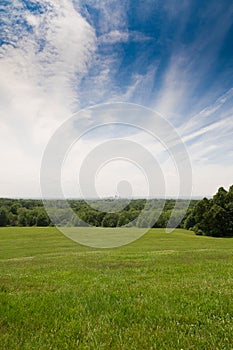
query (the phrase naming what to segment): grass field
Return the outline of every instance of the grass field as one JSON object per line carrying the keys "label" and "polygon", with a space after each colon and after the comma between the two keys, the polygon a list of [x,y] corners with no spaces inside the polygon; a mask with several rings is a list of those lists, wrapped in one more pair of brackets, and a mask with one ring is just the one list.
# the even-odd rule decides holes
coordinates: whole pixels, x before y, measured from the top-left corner
{"label": "grass field", "polygon": [[233,349],[233,239],[222,239],[195,236],[192,232],[177,230],[169,234],[160,229],[153,229],[137,241],[127,246],[113,249],[97,249],[81,246],[65,237],[54,228],[0,228],[0,349],[28,350],[55,349],[133,349],[191,349],[216,350]]}

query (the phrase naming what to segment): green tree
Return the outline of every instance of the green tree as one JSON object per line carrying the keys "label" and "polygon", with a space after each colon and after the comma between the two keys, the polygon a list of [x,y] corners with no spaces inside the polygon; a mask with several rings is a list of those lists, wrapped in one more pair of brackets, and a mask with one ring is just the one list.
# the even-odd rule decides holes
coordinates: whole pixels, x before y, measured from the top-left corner
{"label": "green tree", "polygon": [[222,207],[214,203],[210,209],[206,214],[206,220],[208,220],[208,231],[204,229],[205,234],[208,235],[221,237],[228,236],[228,230],[229,226],[228,217],[227,211]]}
{"label": "green tree", "polygon": [[41,210],[41,211],[38,212],[36,224],[38,226],[49,226],[50,222],[50,220],[46,212]]}
{"label": "green tree", "polygon": [[209,200],[205,198],[197,203],[188,215],[184,221],[184,227],[186,228],[193,227],[194,233],[199,234],[208,235],[218,237],[233,236],[233,186],[231,186],[228,192],[222,187],[219,188],[217,192],[213,197],[214,198]]}
{"label": "green tree", "polygon": [[18,226],[27,226],[27,209],[23,208],[19,208],[18,211]]}
{"label": "green tree", "polygon": [[8,213],[8,225],[11,226],[17,226],[18,224],[18,216],[13,214],[11,211]]}
{"label": "green tree", "polygon": [[223,187],[220,187],[217,192],[213,197],[213,202],[219,206],[223,208],[225,208],[225,207],[227,200],[228,193],[227,192]]}
{"label": "green tree", "polygon": [[167,224],[171,214],[171,210],[166,210],[168,211],[163,210],[156,223],[157,227],[162,228],[168,227],[167,226]]}
{"label": "green tree", "polygon": [[26,218],[27,226],[35,226],[37,223],[37,212],[34,208],[33,210],[28,210],[26,213]]}
{"label": "green tree", "polygon": [[0,224],[1,228],[2,226],[6,226],[8,223],[8,212],[6,208],[2,207],[1,209],[0,207]]}
{"label": "green tree", "polygon": [[188,230],[188,229],[192,229],[195,226],[196,222],[193,210],[190,210],[187,214],[185,218],[184,219],[182,227]]}
{"label": "green tree", "polygon": [[20,204],[18,203],[14,203],[14,201],[10,208],[11,213],[15,215],[18,213],[18,209],[20,208]]}
{"label": "green tree", "polygon": [[122,213],[123,212],[119,213],[119,217],[118,219],[117,226],[120,227],[128,224],[130,220],[129,220],[124,212]]}
{"label": "green tree", "polygon": [[102,222],[102,226],[105,227],[116,227],[118,222],[119,216],[119,214],[115,213],[107,213],[104,217]]}

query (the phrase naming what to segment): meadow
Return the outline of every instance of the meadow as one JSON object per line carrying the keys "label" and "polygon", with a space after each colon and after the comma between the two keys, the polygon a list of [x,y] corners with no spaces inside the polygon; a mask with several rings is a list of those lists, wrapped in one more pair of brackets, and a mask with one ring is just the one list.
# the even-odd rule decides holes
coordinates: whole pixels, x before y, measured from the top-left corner
{"label": "meadow", "polygon": [[5,227],[0,229],[0,350],[87,349],[111,349],[115,350],[156,349],[187,349],[222,350],[233,349],[233,238],[218,238],[197,236],[191,231],[177,229],[171,233],[167,233],[162,229],[153,229],[136,241],[128,245],[112,249],[101,249],[85,247],[74,242],[61,234],[55,227]]}

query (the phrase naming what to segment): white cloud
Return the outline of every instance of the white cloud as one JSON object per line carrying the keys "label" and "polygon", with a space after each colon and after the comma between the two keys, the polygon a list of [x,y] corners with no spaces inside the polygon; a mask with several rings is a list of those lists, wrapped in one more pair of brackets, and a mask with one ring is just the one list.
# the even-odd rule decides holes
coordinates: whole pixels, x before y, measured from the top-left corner
{"label": "white cloud", "polygon": [[151,38],[147,36],[146,37],[143,33],[136,31],[124,31],[114,30],[102,35],[99,39],[100,42],[106,44],[124,43],[129,41],[132,42],[142,42],[151,40]]}
{"label": "white cloud", "polygon": [[[102,196],[113,195],[120,178],[128,181],[132,184],[134,196],[142,196],[148,194],[148,186],[143,179],[142,173],[140,177],[138,171],[135,170],[135,166],[142,164],[146,176],[153,179],[152,183],[158,187],[152,190],[155,196],[171,195],[175,196],[178,195],[180,189],[179,178],[176,161],[180,161],[180,155],[174,157],[178,159],[170,159],[168,149],[173,139],[167,140],[168,144],[164,145],[165,140],[160,140],[158,136],[165,133],[166,124],[161,123],[151,111],[143,109],[135,105],[119,104],[111,105],[111,104],[82,112],[77,119],[78,133],[75,137],[77,138],[80,132],[81,127],[90,127],[89,132],[76,143],[72,145],[63,165],[63,187],[67,196],[80,196],[80,184],[78,180],[78,175],[90,152],[95,152],[94,162],[97,162],[99,167],[103,166],[104,170],[102,173],[101,181],[97,179],[97,187],[101,190]],[[89,176],[92,170],[93,163],[89,159],[89,164],[85,179]],[[116,157],[123,157],[127,158],[123,165],[121,160],[115,160]],[[93,197],[94,193],[89,185],[90,192],[89,197]],[[107,141],[112,141],[100,149],[98,148]],[[110,161],[105,164],[103,160],[104,156]],[[117,125],[109,125],[110,121],[117,122]],[[140,146],[140,149],[135,147],[135,143]],[[132,157],[127,157],[130,151]],[[94,181],[94,174],[92,177],[92,184]],[[163,182],[165,182],[165,190],[163,187]],[[143,118],[145,118],[145,123],[142,122]],[[153,125],[147,122],[150,120]],[[124,141],[128,141],[127,146]],[[187,190],[186,195],[190,194]],[[143,125],[140,129],[139,125]]]}
{"label": "white cloud", "polygon": [[[231,136],[233,133],[233,104],[232,106],[233,89],[230,89],[210,105],[205,108],[179,128],[179,132],[187,146],[187,148],[191,156],[193,163],[193,168],[201,166],[202,163],[206,168],[211,164],[217,166],[217,164],[223,168],[232,162],[232,155],[233,141]],[[232,179],[232,173],[228,172],[228,178]],[[215,179],[212,176],[210,182]]]}
{"label": "white cloud", "polygon": [[206,107],[195,115],[190,118],[185,124],[180,127],[180,132],[184,135],[190,132],[192,132],[196,130],[200,130],[201,127],[207,125],[205,124],[209,124],[213,117],[218,111],[218,120],[220,119],[220,115],[223,119],[230,111],[228,107],[223,116],[222,114],[222,110],[220,109],[224,108],[224,104],[229,101],[233,98],[233,88],[232,88],[222,95],[215,101],[210,105]]}
{"label": "white cloud", "polygon": [[163,83],[157,98],[155,105],[155,109],[160,113],[166,117],[171,115],[173,113],[179,112],[180,107],[184,105],[187,97],[187,92],[191,90],[194,82],[190,78],[190,73],[187,67],[187,56],[180,54],[181,55],[174,54],[171,58],[171,62],[165,73]]}
{"label": "white cloud", "polygon": [[223,167],[221,164],[210,164],[209,165],[207,161],[201,164],[193,166],[193,195],[202,197],[205,196],[213,196],[217,192],[218,188],[222,186],[227,189],[232,185],[233,167],[231,163]]}
{"label": "white cloud", "polygon": [[[194,37],[190,36],[190,41],[186,46],[184,43],[183,35],[191,15],[192,5],[184,1],[180,4],[169,0],[164,6],[169,16],[179,18],[178,27],[171,44],[169,62],[164,75],[161,87],[155,97],[154,108],[167,117],[175,116],[174,120],[176,124],[185,119],[191,118],[192,114],[197,112],[212,101],[214,96],[220,94],[222,90],[219,90],[221,76],[213,83],[209,89],[206,89],[205,93],[200,94],[199,90],[202,86],[203,82],[208,81],[208,75],[214,67],[215,70],[221,48],[225,38],[232,24],[232,9],[226,10],[226,3],[222,2],[217,2],[215,7],[210,1],[204,11],[199,14],[202,24]],[[195,95],[199,95],[197,99],[192,100]]]}
{"label": "white cloud", "polygon": [[[5,44],[0,47],[0,93],[1,109],[0,113],[1,123],[0,137],[1,157],[5,159],[4,169],[1,173],[0,182],[9,184],[0,187],[0,195],[29,196],[35,193],[38,195],[38,183],[40,163],[44,148],[49,138],[60,123],[70,116],[74,108],[78,106],[77,94],[74,88],[86,72],[95,50],[96,44],[95,31],[74,9],[71,1],[60,1],[46,0],[41,4],[46,8],[46,12],[33,14],[26,10],[17,2],[11,10],[11,16],[5,15],[5,20],[7,28],[3,34],[12,45]],[[10,25],[11,17],[17,17],[26,21],[33,28],[28,32],[24,26],[16,28]],[[16,181],[18,186],[13,186]],[[14,174],[12,178],[9,174]]]}
{"label": "white cloud", "polygon": [[190,141],[194,139],[199,136],[201,136],[207,133],[209,134],[214,131],[217,131],[217,135],[215,136],[219,135],[222,130],[227,131],[233,129],[233,120],[232,116],[229,117],[224,119],[217,122],[213,123],[187,135],[183,137],[183,141],[186,142]]}
{"label": "white cloud", "polygon": [[103,43],[114,44],[114,43],[127,42],[129,39],[129,33],[127,32],[120,32],[119,30],[115,30],[105,34],[104,33],[101,37],[100,35],[99,41]]}
{"label": "white cloud", "polygon": [[[103,34],[108,33],[115,30],[123,31],[127,29],[128,23],[128,17],[127,10],[129,2],[128,0],[121,1],[117,0],[94,0],[96,1],[90,0],[86,0],[85,4],[86,4],[92,7],[92,10],[97,11],[99,14],[95,23],[102,35]],[[82,0],[78,1],[81,8]]]}

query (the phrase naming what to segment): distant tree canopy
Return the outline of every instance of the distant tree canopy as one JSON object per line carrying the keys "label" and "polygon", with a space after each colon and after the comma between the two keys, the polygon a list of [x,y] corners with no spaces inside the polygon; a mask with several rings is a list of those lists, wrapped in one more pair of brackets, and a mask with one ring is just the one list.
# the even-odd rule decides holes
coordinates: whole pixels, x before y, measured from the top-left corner
{"label": "distant tree canopy", "polygon": [[[135,199],[130,201],[123,199],[105,199],[103,200],[91,200],[87,201],[81,200],[68,200],[69,204],[73,211],[68,210],[64,201],[56,201],[55,209],[51,203],[50,217],[52,216],[58,226],[87,226],[89,225],[99,227],[119,227],[124,226],[133,227],[166,227],[170,221],[170,227],[180,225],[181,219],[184,215],[184,208],[187,204],[187,200],[180,200],[178,207],[174,212],[173,209],[176,202],[172,199],[165,201],[161,199],[152,199],[147,201],[144,199]],[[42,201],[29,199],[0,199],[0,226],[53,226],[52,222],[45,209]],[[194,206],[197,201],[192,201],[190,206]],[[139,214],[143,211],[143,215]]]}
{"label": "distant tree canopy", "polygon": [[188,214],[183,222],[183,227],[187,229],[191,229],[198,235],[203,235],[217,237],[233,237],[233,186],[231,186],[227,192],[223,187],[220,187],[215,195],[210,199],[205,198],[198,202]]}
{"label": "distant tree canopy", "polygon": [[[50,213],[55,219],[57,226],[77,226],[118,227],[122,226],[131,227],[153,227],[157,228],[172,227],[181,227],[192,230],[198,235],[205,235],[219,237],[233,237],[233,186],[231,186],[228,191],[221,187],[212,199],[205,198],[199,201],[193,199],[190,203],[188,213],[184,215],[187,204],[187,200],[180,200],[176,201],[171,199],[165,201],[161,199],[153,199],[149,200],[141,199],[135,199],[130,201],[123,199],[117,199],[91,200],[87,201],[81,200],[67,200],[72,210],[68,210],[65,201],[57,201],[53,213],[53,206]],[[45,209],[41,200],[27,199],[0,199],[0,226],[54,226]],[[176,210],[173,209],[176,203]],[[143,211],[143,215],[139,214]]]}
{"label": "distant tree canopy", "polygon": [[43,202],[39,200],[29,199],[6,199],[2,198],[0,201],[0,226],[47,226],[51,224],[50,220],[43,206]]}

